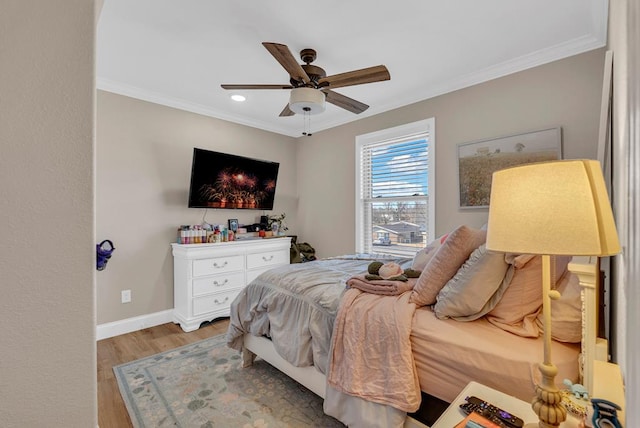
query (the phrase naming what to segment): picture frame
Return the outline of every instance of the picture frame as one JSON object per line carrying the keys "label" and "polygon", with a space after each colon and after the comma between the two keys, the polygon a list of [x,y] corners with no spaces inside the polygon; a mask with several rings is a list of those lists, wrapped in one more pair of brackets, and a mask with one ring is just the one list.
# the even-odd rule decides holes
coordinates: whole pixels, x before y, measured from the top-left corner
{"label": "picture frame", "polygon": [[236,219],[228,219],[228,228],[235,233],[237,232],[238,228],[238,220]]}
{"label": "picture frame", "polygon": [[515,134],[458,144],[457,149],[457,166],[459,202],[460,209],[479,208],[488,208],[490,196],[492,175],[495,171],[523,164],[562,159],[562,149],[561,126]]}

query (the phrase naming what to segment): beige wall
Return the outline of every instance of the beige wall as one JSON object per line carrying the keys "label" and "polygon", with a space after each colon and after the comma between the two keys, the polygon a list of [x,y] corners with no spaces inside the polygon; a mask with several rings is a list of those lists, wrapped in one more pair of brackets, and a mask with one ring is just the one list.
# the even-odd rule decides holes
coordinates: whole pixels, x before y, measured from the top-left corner
{"label": "beige wall", "polygon": [[94,7],[92,1],[76,0],[53,2],[30,0],[2,1],[0,20],[0,220],[3,230],[0,251],[0,281],[2,285],[0,304],[0,427],[95,427],[97,423],[94,274],[95,270],[93,167],[94,81]]}
{"label": "beige wall", "polygon": [[640,71],[640,6],[636,0],[622,0],[610,3],[608,48],[613,51],[613,118],[612,122],[613,168],[613,200],[618,232],[623,250],[621,254],[612,259],[613,270],[611,292],[611,300],[614,309],[612,347],[613,360],[619,364],[624,375],[626,408],[626,427],[640,426],[640,361],[637,356],[640,351],[640,334],[637,326],[640,322],[638,310],[640,306],[640,227],[639,217],[640,177],[640,86],[638,78]]}
{"label": "beige wall", "polygon": [[[169,243],[174,241],[177,225],[201,223],[204,210],[186,208],[192,149],[198,147],[281,162],[274,213],[287,212],[291,232],[313,245],[321,257],[354,252],[354,142],[357,135],[431,117],[436,118],[436,233],[443,233],[462,223],[480,226],[486,221],[487,209],[461,210],[457,209],[456,144],[486,138],[557,125],[563,128],[564,154],[566,158],[595,158],[604,52],[597,50],[451,93],[333,129],[296,139],[106,92],[98,91],[97,122],[97,187],[96,240],[111,239],[117,247],[105,270],[97,274],[97,321],[102,324],[168,310],[173,307],[172,260]],[[206,221],[225,223],[228,218],[238,218],[241,222],[254,223],[262,211],[207,210]],[[121,290],[132,289],[132,303],[121,304]]]}
{"label": "beige wall", "polygon": [[298,188],[299,194],[298,227],[300,235],[313,244],[321,257],[354,252],[355,246],[354,220],[355,204],[354,172],[355,158],[355,136],[435,116],[436,140],[436,234],[444,233],[462,223],[481,227],[487,221],[488,209],[460,210],[458,206],[456,167],[456,144],[558,125],[563,129],[564,158],[596,158],[599,113],[603,72],[604,50],[596,50],[420,102],[412,105],[299,139],[298,160]]}
{"label": "beige wall", "polygon": [[[97,323],[101,324],[167,310],[173,308],[173,262],[169,243],[175,242],[177,226],[184,224],[201,224],[205,209],[188,209],[187,205],[193,148],[195,147],[280,162],[274,210],[270,212],[251,210],[206,210],[206,221],[213,224],[226,224],[228,218],[237,218],[240,223],[256,223],[261,214],[286,213],[289,227],[295,232],[295,213],[297,209],[296,160],[295,139],[265,131],[98,90],[97,107],[97,187],[96,226],[97,242],[107,239],[112,240],[116,249],[105,270],[97,273]],[[132,290],[132,303],[121,304],[121,290]]]}

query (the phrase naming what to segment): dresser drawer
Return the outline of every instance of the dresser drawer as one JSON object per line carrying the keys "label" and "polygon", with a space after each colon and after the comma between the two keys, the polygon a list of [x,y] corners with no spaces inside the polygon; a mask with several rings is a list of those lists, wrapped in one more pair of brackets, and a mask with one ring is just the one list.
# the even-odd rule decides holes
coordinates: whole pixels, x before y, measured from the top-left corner
{"label": "dresser drawer", "polygon": [[231,273],[199,278],[193,280],[193,296],[196,296],[213,293],[235,288],[240,288],[244,286],[245,276],[243,271],[233,272]]}
{"label": "dresser drawer", "polygon": [[194,298],[192,302],[193,304],[193,316],[203,315],[215,311],[219,311],[225,309],[229,309],[231,303],[240,292],[242,289],[234,289],[223,292]]}
{"label": "dresser drawer", "polygon": [[247,269],[265,268],[289,263],[289,251],[275,250],[259,253],[247,254]]}
{"label": "dresser drawer", "polygon": [[235,256],[220,257],[208,259],[203,259],[193,260],[193,277],[197,277],[222,273],[243,270],[244,268],[244,257],[241,255],[233,255]]}
{"label": "dresser drawer", "polygon": [[249,284],[261,274],[276,266],[270,266],[272,267],[267,267],[259,269],[257,269],[247,270],[246,277],[246,284]]}

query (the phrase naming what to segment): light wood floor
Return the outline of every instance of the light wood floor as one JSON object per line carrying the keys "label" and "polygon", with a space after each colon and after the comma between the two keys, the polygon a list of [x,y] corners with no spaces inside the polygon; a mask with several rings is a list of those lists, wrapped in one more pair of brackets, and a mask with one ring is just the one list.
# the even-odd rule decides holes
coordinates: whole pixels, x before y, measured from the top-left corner
{"label": "light wood floor", "polygon": [[170,323],[98,341],[97,346],[98,419],[100,428],[133,428],[119,391],[112,367],[124,363],[185,345],[217,335],[226,333],[229,323],[228,319],[221,319],[205,325],[193,332],[185,333],[178,325]]}

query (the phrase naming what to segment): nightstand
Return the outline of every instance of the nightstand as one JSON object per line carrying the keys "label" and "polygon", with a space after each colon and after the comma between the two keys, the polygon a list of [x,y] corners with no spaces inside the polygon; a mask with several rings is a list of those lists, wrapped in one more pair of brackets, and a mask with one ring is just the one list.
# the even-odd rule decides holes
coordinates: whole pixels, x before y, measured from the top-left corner
{"label": "nightstand", "polygon": [[[431,428],[451,428],[465,418],[466,414],[458,407],[463,404],[468,396],[475,396],[500,408],[522,419],[526,425],[528,423],[537,423],[538,417],[533,411],[529,403],[486,386],[472,381],[466,386],[434,424]],[[569,428],[578,427],[578,420],[567,414],[567,419],[561,426],[561,428]]]}
{"label": "nightstand", "polygon": [[519,417],[526,423],[535,422],[538,420],[529,403],[508,395],[484,385],[472,381],[464,388],[447,409],[437,420],[431,428],[451,428],[465,418],[466,414],[458,407],[463,404],[468,396],[475,396]]}

